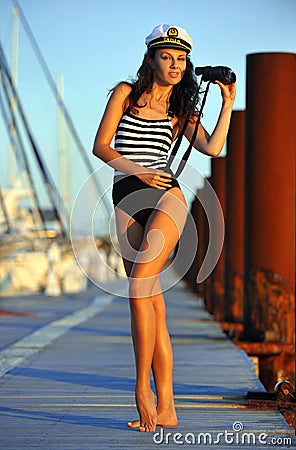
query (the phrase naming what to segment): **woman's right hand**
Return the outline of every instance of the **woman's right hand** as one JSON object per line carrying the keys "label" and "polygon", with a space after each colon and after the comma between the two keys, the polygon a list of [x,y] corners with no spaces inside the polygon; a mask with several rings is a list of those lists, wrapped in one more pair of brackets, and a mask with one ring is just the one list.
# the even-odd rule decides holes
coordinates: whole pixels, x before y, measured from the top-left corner
{"label": "woman's right hand", "polygon": [[135,177],[136,175],[141,181],[150,186],[161,190],[165,190],[170,187],[171,187],[171,176],[170,174],[158,169],[150,169],[146,168],[144,172],[135,173]]}

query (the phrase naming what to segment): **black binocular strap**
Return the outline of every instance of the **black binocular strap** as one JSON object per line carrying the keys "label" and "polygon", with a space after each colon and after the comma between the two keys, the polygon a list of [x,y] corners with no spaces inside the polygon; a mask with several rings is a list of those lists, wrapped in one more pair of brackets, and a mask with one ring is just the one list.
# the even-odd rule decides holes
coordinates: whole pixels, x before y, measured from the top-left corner
{"label": "black binocular strap", "polygon": [[[202,103],[201,108],[199,112],[198,118],[196,122],[195,127],[190,143],[181,160],[174,174],[174,177],[177,178],[182,172],[189,157],[198,132],[198,127],[200,123],[200,119],[205,105],[207,95],[209,90],[209,86],[211,82],[208,82],[204,94]],[[170,167],[176,155],[181,143],[184,134],[189,121],[191,116],[190,112],[185,121],[181,131],[178,136],[178,137],[169,157],[167,165],[168,169]],[[196,103],[198,98],[200,86],[199,86],[198,90],[194,98],[194,107]]]}

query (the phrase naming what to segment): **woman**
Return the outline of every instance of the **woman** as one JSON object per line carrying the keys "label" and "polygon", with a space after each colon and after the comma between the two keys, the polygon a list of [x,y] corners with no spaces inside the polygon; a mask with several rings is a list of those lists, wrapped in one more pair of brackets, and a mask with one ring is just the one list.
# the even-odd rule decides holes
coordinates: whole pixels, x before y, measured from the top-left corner
{"label": "woman", "polygon": [[[178,422],[174,404],[172,375],[173,359],[171,344],[166,322],[166,310],[159,280],[159,275],[178,241],[186,219],[187,211],[185,199],[177,181],[166,167],[168,152],[190,113],[191,117],[184,134],[190,142],[198,116],[193,100],[197,87],[192,64],[188,56],[192,48],[192,41],[186,30],[177,26],[161,25],[156,27],[146,39],[147,51],[134,83],[121,83],[113,89],[95,138],[93,154],[115,169],[113,192],[118,239],[129,284],[129,298],[131,318],[131,327],[136,367],[136,380],[135,397],[140,419],[127,423],[130,428],[138,427],[140,431],[155,431],[156,425],[167,426],[176,426]],[[222,93],[222,106],[214,131],[210,136],[200,123],[193,147],[208,156],[218,156],[225,142],[235,96],[235,84],[226,86],[217,81]],[[154,401],[154,394],[150,386],[150,374],[152,368],[157,398],[157,406]],[[115,147],[110,146],[115,135]]]}

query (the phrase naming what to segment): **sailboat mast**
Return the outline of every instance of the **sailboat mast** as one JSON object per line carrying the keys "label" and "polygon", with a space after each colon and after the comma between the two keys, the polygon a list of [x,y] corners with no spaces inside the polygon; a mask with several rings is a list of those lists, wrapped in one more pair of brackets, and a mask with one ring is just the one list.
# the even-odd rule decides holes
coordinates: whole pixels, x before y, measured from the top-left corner
{"label": "sailboat mast", "polygon": [[58,105],[58,150],[59,172],[59,185],[61,196],[62,201],[66,205],[69,215],[71,211],[72,189],[71,157],[70,150],[69,130],[65,120],[64,101],[64,89],[63,76],[61,73],[57,75],[57,90],[58,94],[62,100]]}
{"label": "sailboat mast", "polygon": [[[18,53],[19,31],[19,9],[16,5],[13,9],[12,32],[12,49],[11,47],[12,63],[11,74],[14,85],[17,89],[18,79]],[[8,185],[14,186],[16,178],[17,178],[16,173],[16,159],[15,157],[16,153],[14,148],[12,142],[10,142],[9,149],[9,162],[8,181]],[[16,101],[15,97],[12,97],[11,109],[14,110],[16,106]]]}
{"label": "sailboat mast", "polygon": [[[65,225],[61,217],[58,207],[63,202],[58,202],[59,194],[51,177],[48,170],[46,165],[41,155],[34,138],[33,137],[20,100],[14,85],[12,81],[11,73],[10,73],[2,46],[0,41],[0,65],[2,76],[9,84],[12,95],[16,98],[18,111],[21,119],[34,155],[37,163],[39,167],[41,175],[43,179],[48,196],[50,200],[55,216],[58,221],[60,227],[61,233],[63,237],[68,237],[68,233]],[[5,86],[5,83],[2,85]]]}

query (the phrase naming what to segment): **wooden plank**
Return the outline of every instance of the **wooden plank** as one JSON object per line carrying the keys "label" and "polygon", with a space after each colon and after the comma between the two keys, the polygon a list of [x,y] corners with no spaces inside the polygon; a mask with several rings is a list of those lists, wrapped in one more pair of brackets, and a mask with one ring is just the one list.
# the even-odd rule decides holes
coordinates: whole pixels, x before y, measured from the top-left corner
{"label": "wooden plank", "polygon": [[[252,363],[243,352],[235,347],[203,308],[203,302],[191,294],[181,283],[165,293],[168,313],[168,324],[172,339],[175,358],[174,375],[174,387],[179,423],[176,429],[157,429],[157,433],[142,433],[127,428],[126,422],[137,417],[134,399],[134,362],[129,327],[129,308],[126,298],[117,297],[98,314],[81,323],[74,325],[38,352],[29,356],[0,379],[0,416],[1,424],[0,449],[40,448],[53,449],[137,449],[150,449],[161,445],[173,448],[216,445],[220,448],[251,448],[266,449],[266,445],[271,445],[275,448],[288,448],[295,444],[294,432],[278,411],[258,411],[245,408],[244,396],[248,390],[260,390],[264,389],[253,371]],[[17,329],[34,319],[24,316],[21,325],[18,316],[15,320],[16,337],[24,336]],[[35,302],[35,311],[53,308],[49,300],[43,299],[42,304]],[[73,301],[72,312],[86,307],[86,301],[78,298]],[[60,304],[61,310],[71,315],[71,302],[65,298]],[[5,324],[5,318],[0,316],[0,327]],[[13,317],[9,317],[9,324],[13,323]],[[56,313],[51,316],[56,320]],[[196,439],[194,445],[190,440]],[[55,307],[59,308],[57,301]]]}

